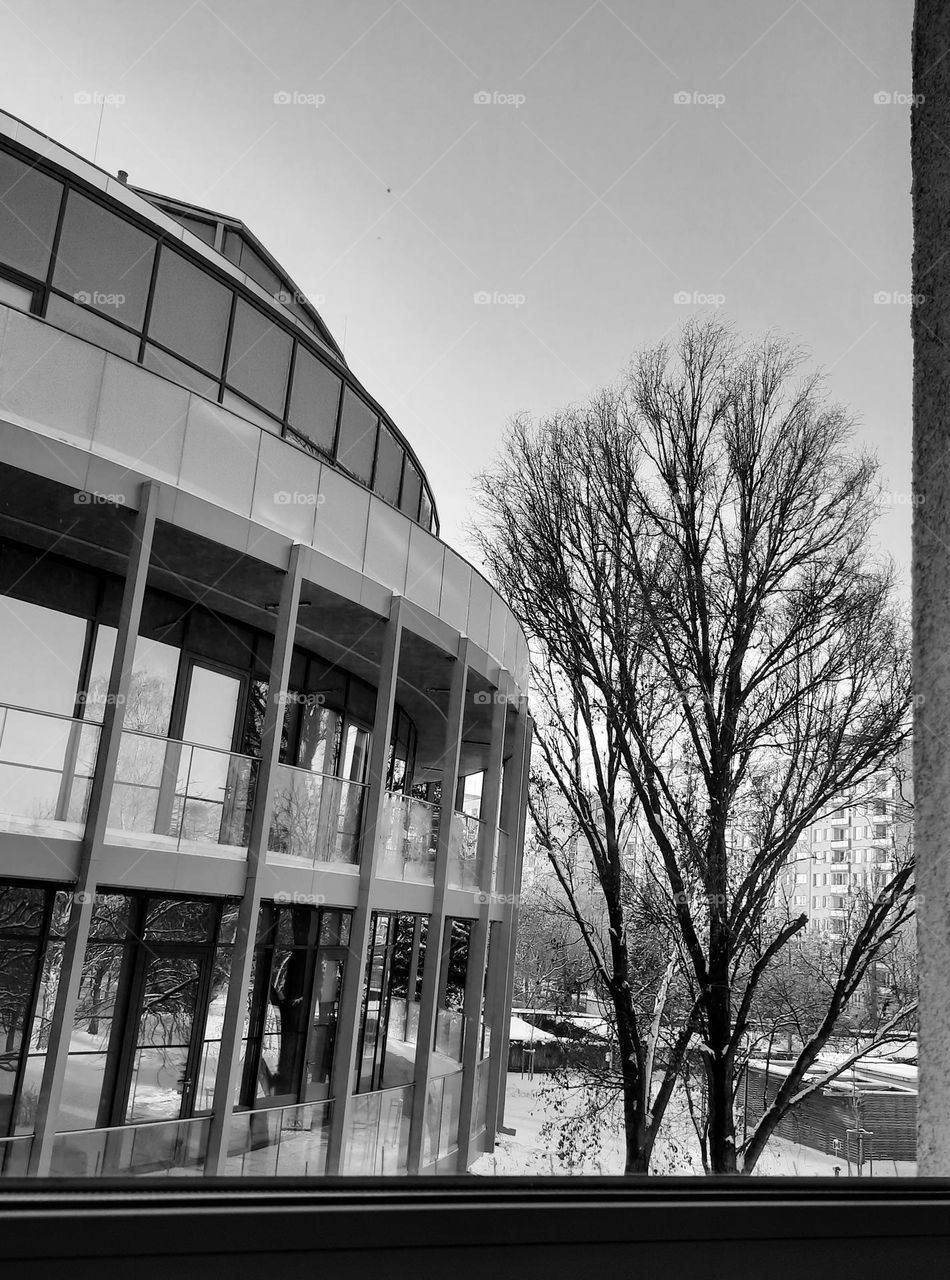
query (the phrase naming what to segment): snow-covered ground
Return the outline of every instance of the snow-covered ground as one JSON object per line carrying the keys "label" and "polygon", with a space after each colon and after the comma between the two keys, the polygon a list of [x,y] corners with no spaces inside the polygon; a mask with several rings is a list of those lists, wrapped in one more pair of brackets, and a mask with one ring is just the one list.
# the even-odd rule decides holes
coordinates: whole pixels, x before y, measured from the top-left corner
{"label": "snow-covered ground", "polygon": [[[583,1158],[570,1163],[557,1155],[556,1141],[541,1134],[542,1124],[555,1116],[545,1090],[550,1087],[547,1077],[537,1075],[531,1080],[511,1072],[507,1078],[505,1126],[516,1131],[514,1136],[499,1135],[494,1153],[481,1156],[470,1171],[483,1176],[549,1175],[595,1176],[623,1174],[623,1142],[621,1133],[604,1132],[599,1152],[591,1151]],[[663,1175],[702,1174],[702,1168],[696,1139],[683,1098],[673,1097],[654,1151],[653,1173]],[[847,1162],[781,1138],[773,1138],[756,1166],[757,1176],[834,1176],[835,1165],[840,1166],[840,1177],[849,1177]],[[917,1168],[911,1162],[875,1161],[873,1171],[874,1176],[914,1176]]]}

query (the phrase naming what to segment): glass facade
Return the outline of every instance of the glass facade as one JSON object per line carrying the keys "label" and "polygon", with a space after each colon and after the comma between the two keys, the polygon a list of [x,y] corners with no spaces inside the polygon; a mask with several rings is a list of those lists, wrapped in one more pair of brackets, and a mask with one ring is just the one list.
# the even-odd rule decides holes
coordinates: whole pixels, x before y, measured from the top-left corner
{"label": "glass facade", "polygon": [[[428,529],[435,528],[431,496],[396,429],[382,422],[376,444],[379,415],[323,348],[278,319],[278,312],[252,303],[225,277],[153,228],[140,227],[126,211],[0,148],[0,303],[39,313],[53,325],[217,401],[268,430],[283,433],[290,442],[335,460],[359,481]],[[223,254],[317,334],[317,324],[287,286],[238,229],[225,229]],[[215,243],[214,224],[172,209],[173,216],[208,245]]]}

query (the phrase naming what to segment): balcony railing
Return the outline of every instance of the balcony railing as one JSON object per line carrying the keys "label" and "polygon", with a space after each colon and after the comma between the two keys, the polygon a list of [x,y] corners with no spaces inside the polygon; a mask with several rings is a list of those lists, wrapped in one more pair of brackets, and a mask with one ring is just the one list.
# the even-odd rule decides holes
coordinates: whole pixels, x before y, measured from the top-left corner
{"label": "balcony railing", "polygon": [[114,842],[142,843],[163,848],[214,847],[214,852],[246,853],[252,806],[259,762],[255,759],[223,750],[165,738],[137,731],[124,731],[121,736],[108,823],[108,838]]}
{"label": "balcony railing", "polygon": [[406,1174],[408,1166],[409,1132],[414,1085],[408,1085],[354,1096],[351,1101],[345,1138],[345,1155],[343,1169],[344,1174],[369,1176]]}
{"label": "balcony railing", "polygon": [[254,1109],[235,1113],[231,1118],[226,1173],[235,1176],[264,1176],[287,1175],[321,1176],[326,1170],[331,1101],[322,1101],[276,1108]]}
{"label": "balcony railing", "polygon": [[54,1141],[50,1171],[51,1176],[71,1177],[185,1175],[200,1175],[204,1172],[210,1117],[205,1116],[185,1120],[159,1121],[140,1124],[58,1133]]}
{"label": "balcony railing", "polygon": [[475,890],[479,886],[478,861],[478,848],[481,829],[483,824],[475,817],[464,813],[454,812],[451,818],[449,841],[447,885],[451,888]]}
{"label": "balcony railing", "polygon": [[269,852],[301,859],[311,863],[357,864],[359,860],[359,840],[366,788],[364,784],[281,764],[277,771],[268,847]]}
{"label": "balcony railing", "polygon": [[401,793],[389,792],[385,795],[380,845],[379,875],[385,878],[433,884],[440,815],[440,806]]}
{"label": "balcony railing", "polygon": [[100,726],[93,722],[0,704],[0,816],[18,825],[28,824],[31,829],[49,830],[51,834],[81,834],[81,825],[85,819],[92,776],[99,744]]}
{"label": "balcony railing", "polygon": [[[423,1168],[445,1161],[457,1151],[462,1085],[462,1071],[430,1079],[426,1102],[422,1160]],[[449,1168],[442,1165],[439,1172],[450,1172]]]}
{"label": "balcony railing", "polygon": [[33,1141],[33,1134],[29,1135],[0,1139],[0,1177],[25,1177],[28,1173],[29,1160]]}

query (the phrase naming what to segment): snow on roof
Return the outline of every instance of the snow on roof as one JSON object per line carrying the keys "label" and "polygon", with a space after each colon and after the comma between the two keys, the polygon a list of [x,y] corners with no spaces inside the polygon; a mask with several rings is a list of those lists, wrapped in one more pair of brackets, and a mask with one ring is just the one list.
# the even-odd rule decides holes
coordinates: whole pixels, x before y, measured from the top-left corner
{"label": "snow on roof", "polygon": [[512,1015],[510,1020],[509,1039],[515,1042],[536,1042],[555,1041],[557,1037],[528,1023],[516,1015]]}

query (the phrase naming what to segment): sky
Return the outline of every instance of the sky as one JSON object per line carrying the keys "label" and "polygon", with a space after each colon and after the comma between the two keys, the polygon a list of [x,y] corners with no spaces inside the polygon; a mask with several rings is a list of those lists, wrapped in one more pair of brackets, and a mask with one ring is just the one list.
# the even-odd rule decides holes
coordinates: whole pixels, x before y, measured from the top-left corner
{"label": "sky", "polygon": [[467,528],[478,521],[473,477],[492,460],[513,414],[539,415],[584,398],[621,372],[635,351],[671,334],[692,312],[716,312],[749,338],[774,329],[804,346],[826,374],[829,397],[847,406],[856,421],[856,444],[879,455],[885,506],[879,539],[905,576],[909,565],[911,392],[909,95],[912,0],[388,0],[152,0],[146,5],[113,0],[5,0],[0,7],[4,108],[111,172],[126,168],[132,183],[242,218],[319,308],[356,373],[411,440],[433,485],[445,540],[475,560]]}

